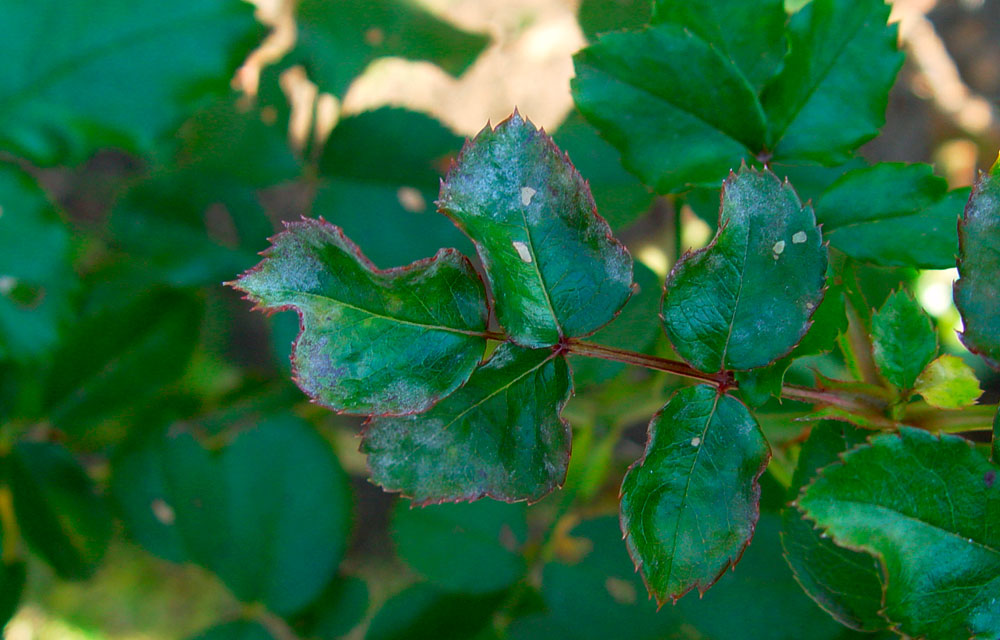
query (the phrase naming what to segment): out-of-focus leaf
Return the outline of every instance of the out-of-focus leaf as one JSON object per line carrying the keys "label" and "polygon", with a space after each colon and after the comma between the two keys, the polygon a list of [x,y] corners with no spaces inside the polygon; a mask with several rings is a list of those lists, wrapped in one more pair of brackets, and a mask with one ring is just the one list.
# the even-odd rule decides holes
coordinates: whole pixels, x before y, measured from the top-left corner
{"label": "out-of-focus leaf", "polygon": [[981,176],[975,187],[959,224],[960,259],[958,263],[959,277],[954,286],[954,299],[963,321],[962,343],[972,351],[980,355],[995,369],[1000,370],[1000,280],[997,276],[1000,271],[1000,156],[989,172]]}
{"label": "out-of-focus leaf", "polygon": [[968,442],[959,437],[944,435],[937,437],[925,431],[903,427],[898,434],[878,436],[871,443],[843,454],[843,462],[824,468],[798,499],[799,508],[840,545],[877,556],[886,574],[883,615],[906,634],[914,637],[987,639],[1000,636],[1000,526],[1000,484],[994,482],[998,469]]}
{"label": "out-of-focus leaf", "polygon": [[247,620],[237,620],[208,628],[189,640],[275,640],[274,636],[259,622]]}
{"label": "out-of-focus leaf", "polygon": [[653,200],[653,193],[634,176],[622,167],[617,151],[607,142],[596,131],[575,109],[559,127],[553,137],[554,143],[568,154],[581,175],[585,176],[597,205],[598,213],[616,230],[627,227],[649,210]]}
{"label": "out-of-focus leaf", "polygon": [[187,433],[162,433],[126,447],[113,463],[112,488],[131,536],[147,550],[174,562],[193,561],[216,573],[238,598],[246,602],[260,601],[277,613],[288,614],[299,610],[316,598],[330,581],[346,547],[351,507],[351,500],[346,478],[329,446],[314,430],[296,418],[272,418],[252,429],[241,433],[216,456]]}
{"label": "out-of-focus leaf", "polygon": [[263,122],[260,109],[244,108],[235,96],[228,96],[197,113],[181,127],[171,158],[160,163],[146,177],[132,185],[115,204],[111,219],[111,231],[116,242],[130,254],[131,261],[144,271],[148,279],[176,286],[214,286],[220,281],[252,266],[274,228],[257,197],[257,189],[271,186],[298,176],[301,169],[299,161],[293,155],[281,130]]}
{"label": "out-of-focus leaf", "polygon": [[293,309],[299,314],[301,331],[293,351],[296,382],[314,400],[337,411],[364,414],[403,414],[424,411],[464,383],[481,359],[485,346],[488,311],[483,283],[466,258],[453,250],[441,250],[435,257],[401,268],[380,272],[338,228],[319,220],[306,219],[288,225],[286,231],[275,237],[263,261],[232,284],[265,311]]}
{"label": "out-of-focus leaf", "polygon": [[770,457],[769,447],[755,420],[737,399],[719,393],[712,386],[700,385],[679,390],[650,422],[649,437],[643,457],[628,470],[621,489],[621,519],[627,546],[652,595],[662,604],[670,598],[675,601],[695,587],[703,594],[727,568],[736,563],[749,542],[759,514],[760,478]]}
{"label": "out-of-focus leaf", "polygon": [[578,11],[578,21],[582,30],[589,40],[593,41],[599,34],[611,31],[639,28],[649,23],[651,15],[651,4],[649,0],[581,0]]}
{"label": "out-of-focus leaf", "polygon": [[369,592],[367,584],[364,580],[351,576],[341,576],[334,580],[310,606],[291,621],[294,627],[301,637],[318,638],[322,640],[336,640],[345,636],[364,618],[369,606]]}
{"label": "out-of-focus leaf", "polygon": [[440,591],[425,583],[419,583],[391,597],[373,617],[364,640],[413,640],[419,638],[447,638],[451,640],[469,640],[492,637],[478,635],[491,627],[493,613],[503,600],[505,594],[476,595],[454,594]]}
{"label": "out-of-focus leaf", "polygon": [[339,226],[364,249],[366,256],[381,267],[394,267],[433,255],[442,247],[454,247],[467,254],[471,253],[472,247],[467,238],[446,219],[435,211],[435,203],[444,169],[462,145],[462,139],[436,120],[423,114],[395,108],[385,108],[342,118],[325,144],[319,165],[322,178],[313,206],[313,213]]}
{"label": "out-of-focus leaf", "polygon": [[470,594],[495,592],[510,586],[521,577],[525,570],[525,562],[519,548],[525,541],[527,534],[526,510],[523,504],[509,504],[488,500],[464,504],[443,504],[415,508],[408,501],[398,500],[393,514],[391,527],[392,537],[399,554],[410,566],[436,586],[446,590]]}
{"label": "out-of-focus leaf", "polygon": [[484,266],[495,300],[497,318],[513,341],[523,346],[542,347],[556,345],[562,339],[588,335],[613,319],[632,293],[632,260],[626,248],[612,236],[608,224],[598,215],[587,183],[548,136],[516,113],[493,129],[485,128],[462,152],[441,187],[440,209],[471,237]]}
{"label": "out-of-focus leaf", "polygon": [[764,114],[756,93],[737,67],[721,52],[695,34],[676,24],[662,24],[636,31],[604,34],[597,43],[574,55],[576,76],[571,82],[577,107],[622,154],[623,165],[660,193],[678,192],[689,186],[716,186],[728,171],[764,147],[766,126]]}
{"label": "out-of-focus leaf", "polygon": [[674,266],[666,282],[662,315],[666,332],[678,354],[700,370],[712,372],[727,369],[748,369],[766,365],[789,353],[809,329],[813,313],[822,300],[828,256],[810,206],[803,206],[790,186],[783,184],[770,171],[759,172],[745,167],[737,174],[732,174],[724,185],[719,232],[708,248],[683,256]]}
{"label": "out-of-focus leaf", "polygon": [[293,58],[304,63],[320,90],[341,97],[351,81],[377,58],[393,56],[433,62],[452,74],[458,74],[468,67],[489,42],[486,36],[462,31],[433,15],[416,3],[405,0],[302,0],[297,6],[298,36]]}
{"label": "out-of-focus leaf", "polygon": [[[620,314],[612,323],[601,329],[592,336],[592,341],[599,344],[642,352],[648,350],[653,344],[659,334],[657,319],[662,287],[658,276],[641,263],[635,263],[633,268],[637,289]],[[625,364],[602,359],[573,356],[570,360],[574,384],[578,387],[592,383],[599,383],[607,381],[625,369]]]}
{"label": "out-of-focus leaf", "polygon": [[70,235],[45,194],[32,177],[12,165],[0,162],[0,360],[7,359],[26,361],[36,359],[54,346],[72,311],[71,296],[77,285],[77,278],[70,261]]}
{"label": "out-of-focus leaf", "polygon": [[0,630],[11,619],[19,607],[26,582],[26,565],[23,561],[0,562]]}
{"label": "out-of-focus leaf", "polygon": [[12,2],[0,6],[0,38],[4,59],[10,61],[0,95],[0,146],[45,165],[81,158],[99,147],[124,145],[136,151],[149,150],[154,140],[176,126],[208,96],[226,93],[233,72],[263,32],[252,17],[253,6],[239,0],[180,0],[166,4],[155,0],[97,0],[80,5],[48,0],[30,3]]}
{"label": "out-of-focus leaf", "polygon": [[785,25],[787,18],[782,0],[761,0],[754,2],[743,0],[654,0],[652,23],[672,23],[686,28],[721,51],[743,74],[753,87],[758,90],[780,70],[788,46],[785,37]]}
{"label": "out-of-focus leaf", "polygon": [[84,470],[67,450],[53,443],[22,441],[15,445],[6,459],[7,472],[14,503],[14,509],[21,532],[30,546],[63,577],[69,579],[84,579],[93,574],[104,555],[111,535],[112,521],[105,502]]}
{"label": "out-of-focus leaf", "polygon": [[835,182],[823,193],[816,206],[816,214],[831,245],[857,259],[885,266],[909,266],[933,269],[953,267],[958,250],[955,228],[969,194],[969,189],[958,189],[948,193],[946,180],[933,174],[933,167],[922,164],[883,163],[849,172]]}
{"label": "out-of-focus leaf", "polygon": [[161,391],[184,372],[199,337],[202,303],[189,295],[163,289],[129,297],[114,306],[100,308],[82,318],[68,335],[56,353],[45,379],[45,390],[47,417],[57,427],[75,436],[83,435],[90,426],[129,408],[138,408],[153,395]]}
{"label": "out-of-focus leaf", "polygon": [[373,481],[386,489],[403,493],[417,504],[471,500],[486,496],[505,501],[538,500],[563,483],[570,452],[570,428],[559,415],[569,396],[572,384],[565,359],[548,349],[526,350],[507,342],[499,347],[485,365],[475,371],[465,385],[424,414],[373,419],[365,428],[361,449],[367,455]]}
{"label": "out-of-focus leaf", "polygon": [[507,632],[511,640],[544,640],[554,638],[572,638],[576,640],[662,640],[677,632],[682,622],[672,608],[659,609],[649,600],[621,541],[621,530],[615,518],[604,517],[584,521],[575,527],[559,546],[569,557],[546,564],[543,571],[541,589],[547,611],[534,614],[515,620]]}
{"label": "out-of-focus leaf", "polygon": [[930,362],[915,381],[914,392],[920,394],[929,405],[945,409],[957,409],[974,404],[983,393],[973,369],[957,356],[945,354]]}
{"label": "out-of-focus leaf", "polygon": [[888,94],[903,60],[903,55],[897,48],[897,25],[887,25],[890,9],[882,0],[814,0],[791,17],[787,29],[789,48],[782,70],[764,90],[762,100],[769,124],[768,145],[776,161],[792,159],[816,161],[825,164],[843,163],[863,143],[875,136],[884,122]]}
{"label": "out-of-focus leaf", "polygon": [[[782,542],[785,557],[800,585],[822,608],[844,625],[858,630],[873,631],[888,628],[888,622],[879,615],[882,596],[881,573],[877,561],[869,555],[837,546],[831,539],[822,537],[813,524],[805,519],[795,506],[787,506],[782,513]],[[839,455],[857,446],[865,443],[870,432],[856,427],[846,422],[822,421],[815,424],[801,450],[789,494],[796,497],[803,487],[814,479],[819,469],[839,461]]]}
{"label": "out-of-focus leaf", "polygon": [[917,377],[937,353],[937,337],[930,319],[913,297],[905,290],[901,289],[891,295],[872,318],[872,339],[874,360],[884,378],[901,391],[912,389]]}

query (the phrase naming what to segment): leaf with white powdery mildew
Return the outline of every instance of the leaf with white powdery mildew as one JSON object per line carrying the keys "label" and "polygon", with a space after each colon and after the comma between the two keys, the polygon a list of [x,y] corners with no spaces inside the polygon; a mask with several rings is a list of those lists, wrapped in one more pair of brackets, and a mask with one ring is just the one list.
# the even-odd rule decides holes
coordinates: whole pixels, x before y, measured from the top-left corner
{"label": "leaf with white powdery mildew", "polygon": [[306,219],[292,224],[276,237],[261,263],[231,284],[266,311],[294,309],[300,316],[300,333],[292,353],[297,384],[317,402],[340,412],[397,415],[424,411],[464,383],[478,364],[484,351],[488,312],[483,284],[467,259],[453,250],[441,250],[434,258],[380,272],[338,228],[323,221]]}
{"label": "leaf with white powdery mildew", "polygon": [[959,224],[960,256],[958,266],[960,276],[954,286],[954,299],[963,321],[962,341],[969,350],[982,356],[992,368],[1000,370],[1000,279],[996,278],[1000,270],[1000,156],[989,172],[982,176],[976,185]]}
{"label": "leaf with white powdery mildew", "polygon": [[752,537],[759,513],[760,488],[758,481],[771,455],[761,429],[742,403],[704,384],[679,390],[649,424],[649,437],[643,457],[628,470],[621,489],[621,520],[627,546],[648,587],[659,603],[677,599],[695,587],[703,594],[730,566],[736,563]]}
{"label": "leaf with white powdery mildew", "polygon": [[588,335],[613,319],[632,293],[632,260],[626,248],[612,236],[609,226],[597,213],[588,185],[549,136],[516,113],[495,128],[487,127],[465,146],[442,185],[438,207],[472,238],[483,264],[495,299],[497,318],[513,342],[526,347],[552,346],[564,339]]}
{"label": "leaf with white powdery mildew", "polygon": [[744,167],[724,182],[718,234],[707,248],[682,256],[667,278],[662,313],[665,329],[678,354],[697,368],[708,373],[730,368],[740,370],[764,366],[789,353],[810,328],[812,315],[822,301],[828,257],[810,206],[801,204],[793,189],[768,170],[762,172]]}
{"label": "leaf with white powdery mildew", "polygon": [[875,555],[880,560],[886,580],[882,614],[901,632],[914,637],[992,640],[1000,636],[1000,484],[996,480],[999,469],[964,439],[948,435],[937,436],[904,426],[899,433],[872,438],[870,446],[862,446],[843,455],[843,462],[826,467],[798,499],[799,508],[841,546]]}
{"label": "leaf with white powdery mildew", "polygon": [[472,500],[487,496],[503,501],[538,500],[563,483],[569,459],[570,427],[559,415],[571,392],[572,383],[565,359],[551,350],[527,350],[508,343],[501,345],[486,364],[476,371],[463,387],[425,413],[413,416],[374,418],[364,430],[361,451],[367,455],[373,481],[388,490],[401,492],[418,504]]}

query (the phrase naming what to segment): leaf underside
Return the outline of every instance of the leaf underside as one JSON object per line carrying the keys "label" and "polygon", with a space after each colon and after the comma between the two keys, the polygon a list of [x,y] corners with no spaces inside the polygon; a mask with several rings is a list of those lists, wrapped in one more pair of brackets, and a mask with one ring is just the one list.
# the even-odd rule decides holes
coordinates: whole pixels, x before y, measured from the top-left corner
{"label": "leaf underside", "polygon": [[359,414],[397,415],[424,411],[465,382],[479,362],[484,351],[488,312],[484,286],[468,260],[453,250],[441,250],[435,257],[404,267],[380,272],[338,228],[321,220],[302,219],[274,238],[264,260],[232,284],[268,312],[293,308],[300,316],[300,331],[292,355],[297,384],[317,402],[338,411]]}
{"label": "leaf underside", "polygon": [[612,236],[609,226],[597,213],[588,185],[549,136],[516,113],[495,128],[488,127],[465,146],[441,187],[439,208],[470,236],[476,247],[494,295],[497,319],[512,341],[526,347],[553,346],[563,339],[588,335],[613,319],[631,295],[632,261],[626,248]]}
{"label": "leaf underside", "polygon": [[884,616],[900,631],[913,637],[986,639],[1000,636],[1000,514],[1000,484],[995,481],[998,469],[964,439],[948,435],[937,437],[925,431],[903,427],[899,433],[872,438],[870,446],[862,446],[843,455],[843,462],[826,467],[798,499],[799,508],[841,546],[875,555],[880,560],[885,576]]}
{"label": "leaf underside", "polygon": [[665,329],[678,354],[701,371],[742,370],[767,365],[790,352],[810,327],[810,318],[823,299],[827,254],[811,208],[802,205],[791,187],[766,170],[762,172],[744,167],[724,182],[718,234],[707,248],[683,256],[675,265],[667,279],[662,311]]}
{"label": "leaf underside", "polygon": [[649,424],[649,439],[643,457],[626,472],[621,491],[621,522],[628,548],[648,587],[659,603],[677,599],[695,587],[703,594],[727,568],[736,563],[752,537],[759,513],[760,488],[758,481],[770,457],[769,448],[757,424],[742,403],[706,384],[679,390]]}
{"label": "leaf underside", "polygon": [[505,501],[537,501],[563,483],[569,459],[570,432],[568,423],[559,416],[573,386],[565,359],[548,349],[529,350],[507,343],[500,346],[487,363],[473,373],[467,384],[425,413],[411,416],[374,418],[364,429],[361,451],[367,455],[373,481],[386,489],[403,493],[417,504],[474,500],[486,496]]}

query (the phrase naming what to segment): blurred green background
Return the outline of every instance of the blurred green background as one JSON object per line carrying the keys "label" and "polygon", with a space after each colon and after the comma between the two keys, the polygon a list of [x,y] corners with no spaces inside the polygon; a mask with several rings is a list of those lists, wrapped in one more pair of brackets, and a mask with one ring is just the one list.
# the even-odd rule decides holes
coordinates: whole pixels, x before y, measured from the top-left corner
{"label": "blurred green background", "polygon": [[[284,221],[320,216],[340,226],[380,268],[402,265],[450,245],[472,255],[468,240],[433,209],[439,179],[466,137],[515,108],[553,135],[591,185],[600,211],[633,252],[640,291],[618,322],[595,339],[657,354],[670,350],[656,321],[660,284],[681,250],[705,245],[714,231],[718,196],[710,191],[658,198],[619,166],[618,154],[574,111],[569,91],[573,53],[600,32],[644,24],[649,2],[618,0],[323,0],[216,0],[136,1],[0,0],[0,397],[2,567],[0,613],[14,613],[4,632],[9,639],[320,638],[845,638],[851,635],[799,591],[780,555],[778,517],[797,452],[795,406],[765,406],[759,415],[776,455],[765,484],[762,523],[741,565],[702,600],[691,596],[656,613],[626,554],[615,515],[620,476],[642,450],[645,423],[679,382],[600,361],[573,362],[578,393],[566,412],[574,427],[574,455],[566,488],[531,507],[485,502],[414,509],[370,484],[356,436],[362,422],[312,406],[290,380],[288,353],[298,328],[293,313],[264,317],[223,284],[251,266]],[[969,185],[1000,147],[1000,2],[900,0],[893,5],[908,59],[891,97],[885,133],[864,148],[864,161],[933,161],[952,187]],[[921,304],[936,320],[944,349],[961,355],[950,291],[955,272],[871,268],[862,273],[872,307],[901,282],[913,282]],[[835,376],[843,365],[831,355],[814,357],[788,374],[808,384],[810,366]],[[792,181],[806,199],[833,179],[803,171]],[[1000,384],[976,359],[969,359],[987,388],[983,403],[997,402]]]}

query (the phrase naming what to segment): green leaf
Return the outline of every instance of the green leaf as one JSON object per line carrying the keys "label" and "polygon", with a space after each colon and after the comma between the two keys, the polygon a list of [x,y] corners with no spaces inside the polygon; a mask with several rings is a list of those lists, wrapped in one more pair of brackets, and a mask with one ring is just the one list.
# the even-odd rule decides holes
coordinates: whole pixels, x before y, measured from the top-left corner
{"label": "green leaf", "polygon": [[996,638],[1000,633],[1000,541],[1000,486],[994,480],[998,471],[970,443],[958,437],[945,435],[939,438],[921,430],[902,428],[899,434],[874,437],[870,445],[845,453],[842,463],[825,468],[799,498],[799,507],[841,546],[873,554],[879,559],[886,577],[883,615],[907,635],[936,638]]}
{"label": "green leaf", "polygon": [[881,0],[814,0],[791,17],[788,26],[789,51],[785,58],[783,70],[764,91],[762,100],[769,124],[769,147],[777,161],[788,159],[811,160],[825,164],[834,164],[846,161],[858,146],[875,136],[884,123],[888,94],[904,58],[897,45],[897,26],[886,24],[891,9]]}
{"label": "green leaf", "polygon": [[730,566],[734,565],[751,539],[759,513],[760,488],[758,481],[770,457],[769,448],[755,420],[737,399],[719,394],[714,387],[702,385],[679,390],[650,422],[649,437],[643,457],[628,470],[621,488],[621,520],[627,546],[652,595],[662,604],[668,599],[676,600],[695,587],[703,594]]}
{"label": "green leaf", "polygon": [[581,174],[586,178],[601,216],[606,219],[613,231],[628,227],[649,211],[654,197],[653,193],[634,176],[623,168],[614,147],[600,137],[596,129],[588,123],[578,111],[574,110],[559,127],[553,137],[554,143],[567,153]]}
{"label": "green leaf", "polygon": [[527,536],[526,510],[523,504],[515,505],[486,500],[467,504],[445,504],[414,508],[408,501],[398,500],[392,515],[391,534],[398,553],[409,565],[435,585],[446,590],[470,594],[497,592],[515,583],[525,573],[525,561],[519,550]]}
{"label": "green leaf", "polygon": [[274,636],[260,622],[248,620],[237,620],[214,626],[199,633],[189,640],[275,640]]}
{"label": "green leaf", "polygon": [[974,404],[983,392],[973,369],[958,356],[945,354],[930,362],[916,380],[914,392],[920,394],[929,405],[944,409],[957,409]]}
{"label": "green leaf", "polygon": [[298,37],[292,57],[305,63],[313,80],[321,90],[341,98],[352,80],[376,59],[389,56],[431,61],[452,74],[458,74],[471,64],[488,42],[487,36],[462,31],[439,19],[416,3],[405,0],[303,0],[297,4]]}
{"label": "green leaf", "polygon": [[993,423],[993,431],[991,447],[991,461],[995,464],[1000,464],[1000,409],[999,407]]}
{"label": "green leaf", "polygon": [[0,42],[4,42],[4,58],[12,62],[0,92],[0,146],[45,165],[81,158],[100,147],[124,145],[139,152],[150,148],[155,140],[174,127],[207,96],[225,94],[235,69],[249,51],[261,30],[252,17],[253,6],[238,0],[180,0],[166,4],[153,0],[97,0],[83,5],[49,0],[36,3],[5,3],[0,10]]}
{"label": "green leaf", "polygon": [[627,250],[613,237],[607,223],[598,215],[586,182],[548,136],[516,113],[493,129],[487,127],[465,147],[441,188],[439,208],[473,239],[495,297],[497,318],[514,342],[527,347],[553,346],[563,339],[588,335],[613,319],[631,294],[632,260]]}
{"label": "green leaf", "polygon": [[728,640],[739,638],[759,640],[859,640],[864,637],[873,640],[871,636],[848,632],[804,594],[792,573],[781,559],[780,522],[777,513],[761,513],[751,545],[747,549],[735,571],[727,572],[703,599],[686,598],[677,603],[677,611],[687,625],[697,630],[697,637],[709,640]]}
{"label": "green leaf", "polygon": [[962,341],[969,350],[982,356],[991,367],[1000,371],[1000,280],[996,276],[1000,271],[1000,156],[989,172],[979,178],[959,224],[960,257],[958,263],[959,278],[954,285],[954,299],[963,321]]}
{"label": "green leaf", "polygon": [[718,234],[707,248],[684,255],[674,266],[666,282],[662,313],[666,333],[678,354],[697,368],[708,373],[725,369],[747,369],[764,366],[789,353],[809,329],[811,316],[822,301],[828,257],[811,208],[801,204],[793,189],[766,170],[761,172],[743,167],[738,174],[731,174],[724,185]]}
{"label": "green leaf", "polygon": [[559,416],[570,395],[572,383],[565,359],[551,350],[526,350],[505,342],[494,353],[489,361],[473,373],[467,384],[425,413],[394,418],[375,418],[364,428],[361,452],[367,454],[373,482],[390,491],[399,491],[418,504],[472,500],[487,496],[503,501],[539,500],[563,482],[568,465],[571,435],[568,423]]}
{"label": "green leaf", "polygon": [[11,359],[25,362],[34,360],[53,347],[58,340],[61,329],[67,324],[73,311],[72,294],[77,286],[77,277],[70,262],[70,234],[45,194],[31,176],[12,165],[0,162],[0,360]]}
{"label": "green leaf", "polygon": [[788,48],[785,36],[785,24],[788,17],[784,9],[783,0],[759,0],[753,3],[742,0],[654,0],[652,23],[672,23],[686,28],[718,49],[739,69],[754,88],[760,90],[781,68],[785,54]]}
{"label": "green leaf", "polygon": [[578,109],[622,153],[623,165],[660,193],[680,192],[688,186],[715,186],[731,168],[763,148],[766,128],[764,113],[755,92],[738,68],[723,53],[683,27],[672,24],[662,24],[637,31],[610,33],[574,56],[576,77],[570,82]]}
{"label": "green leaf", "polygon": [[882,163],[869,167],[850,171],[830,186],[822,195],[816,207],[817,218],[823,225],[824,235],[834,247],[857,259],[885,266],[909,266],[932,269],[945,269],[953,266],[958,249],[955,233],[955,227],[969,193],[968,189],[957,189],[948,193],[946,180],[933,174],[933,167],[925,164]]}
{"label": "green leaf", "polygon": [[314,602],[291,622],[300,637],[318,638],[322,640],[336,640],[345,636],[365,618],[369,605],[369,590],[366,582],[360,578],[349,576],[341,576],[334,580]]}
{"label": "green leaf", "polygon": [[9,480],[18,524],[25,540],[62,578],[83,579],[92,575],[103,557],[111,536],[112,520],[104,500],[85,471],[67,450],[53,443],[22,441],[15,445],[7,459]]}
{"label": "green leaf", "polygon": [[411,640],[417,638],[447,638],[451,640],[471,640],[479,637],[480,632],[492,626],[493,613],[503,600],[504,593],[484,595],[451,594],[440,591],[424,583],[419,583],[390,598],[373,617],[364,640]]}
{"label": "green leaf", "polygon": [[175,562],[193,561],[216,573],[242,602],[260,601],[281,615],[300,610],[318,596],[331,579],[346,548],[352,504],[346,478],[328,443],[306,424],[292,417],[270,418],[249,431],[243,431],[216,456],[187,433],[167,432],[127,446],[113,462],[112,488],[131,536],[150,552]]}
{"label": "green leaf", "polygon": [[872,336],[874,361],[883,377],[898,389],[905,391],[912,389],[918,376],[938,352],[937,336],[930,319],[908,291],[901,289],[890,296],[872,318]]}
{"label": "green leaf", "polygon": [[20,561],[8,562],[0,562],[0,630],[13,617],[19,607],[26,583],[26,563]]}
{"label": "green leaf", "polygon": [[168,290],[154,290],[130,295],[107,306],[101,306],[82,317],[60,346],[45,376],[45,404],[48,419],[57,427],[75,437],[91,435],[90,430],[99,422],[127,410],[141,407],[154,395],[170,385],[184,372],[199,337],[202,315],[202,303],[192,296]]}
{"label": "green leaf", "polygon": [[[785,558],[805,592],[840,623],[857,630],[874,631],[887,628],[888,624],[879,614],[882,597],[881,573],[877,561],[869,555],[840,547],[824,536],[792,505],[782,510],[782,541]],[[867,436],[872,433],[845,422],[833,421],[820,421],[813,426],[808,439],[802,446],[789,494],[796,497],[803,487],[814,479],[821,468],[838,462],[841,454],[867,442]]]}
{"label": "green leaf", "polygon": [[432,255],[441,247],[456,247],[464,253],[472,252],[472,244],[445,216],[437,215],[434,205],[444,170],[462,145],[462,139],[436,120],[423,114],[396,108],[384,108],[347,117],[339,121],[325,145],[318,165],[322,177],[313,206],[313,213],[342,228],[347,235],[365,248],[366,256],[379,266],[390,267],[401,265]]}
{"label": "green leaf", "polygon": [[479,362],[485,346],[488,311],[483,284],[467,259],[453,250],[442,250],[433,258],[395,269],[380,272],[338,228],[323,221],[302,219],[274,238],[263,262],[231,284],[264,310],[273,311],[291,308],[299,314],[301,330],[292,354],[297,384],[318,403],[338,411],[351,413],[402,414],[424,411],[462,385]]}
{"label": "green leaf", "polygon": [[610,31],[639,28],[649,23],[651,14],[651,8],[649,0],[582,0],[579,5],[577,18],[581,28],[588,39],[592,41],[600,34]]}

